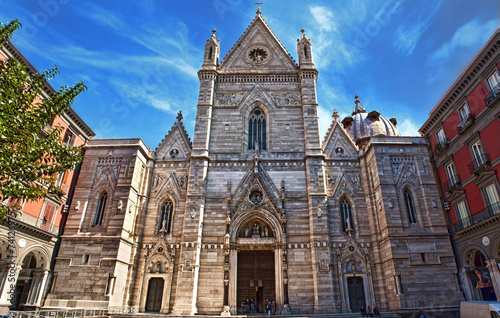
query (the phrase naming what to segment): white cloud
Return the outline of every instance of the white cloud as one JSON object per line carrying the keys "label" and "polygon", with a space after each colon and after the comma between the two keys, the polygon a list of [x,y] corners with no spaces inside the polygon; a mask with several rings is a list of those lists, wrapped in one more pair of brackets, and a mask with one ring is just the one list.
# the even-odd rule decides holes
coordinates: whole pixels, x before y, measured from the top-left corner
{"label": "white cloud", "polygon": [[320,31],[329,31],[336,30],[336,26],[334,21],[333,20],[333,14],[330,10],[325,7],[315,6],[310,6],[309,9],[315,20],[315,21],[319,27]]}
{"label": "white cloud", "polygon": [[402,122],[397,125],[398,130],[402,136],[419,136],[418,130],[419,126],[414,122],[411,119],[405,118]]}
{"label": "white cloud", "polygon": [[476,19],[474,19],[459,27],[455,32],[453,36],[449,41],[445,43],[431,55],[431,60],[438,60],[447,58],[456,50],[461,48],[468,47],[478,46],[486,42],[493,32],[497,27],[497,20],[489,20],[482,24]]}
{"label": "white cloud", "polygon": [[394,44],[397,50],[406,55],[412,54],[422,36],[432,23],[435,15],[441,6],[442,1],[433,1],[426,1],[422,2],[411,12],[407,16],[407,22],[399,26],[396,31],[396,38]]}

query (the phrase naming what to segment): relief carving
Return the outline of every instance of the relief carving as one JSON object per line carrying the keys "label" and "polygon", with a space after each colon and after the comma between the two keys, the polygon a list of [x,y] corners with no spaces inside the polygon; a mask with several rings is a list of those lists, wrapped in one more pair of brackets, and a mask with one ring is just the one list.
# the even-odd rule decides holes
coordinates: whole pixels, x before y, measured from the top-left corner
{"label": "relief carving", "polygon": [[240,93],[220,94],[216,94],[215,101],[215,105],[218,106],[236,106],[240,103],[243,98],[244,94],[245,93],[241,92]]}
{"label": "relief carving", "polygon": [[300,93],[293,93],[289,94],[285,93],[270,93],[271,97],[276,105],[301,105],[301,97]]}

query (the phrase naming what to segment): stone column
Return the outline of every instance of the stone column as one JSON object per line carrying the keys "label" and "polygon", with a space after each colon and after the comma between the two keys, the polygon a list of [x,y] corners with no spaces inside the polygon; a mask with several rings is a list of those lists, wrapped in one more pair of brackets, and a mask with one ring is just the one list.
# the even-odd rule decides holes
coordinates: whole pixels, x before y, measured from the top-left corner
{"label": "stone column", "polygon": [[34,270],[32,271],[34,271],[27,299],[26,304],[32,305],[36,305],[35,304],[39,291],[39,289],[42,277],[41,278],[42,274],[40,271]]}
{"label": "stone column", "polygon": [[45,292],[46,287],[49,275],[49,270],[44,270],[39,287],[38,295],[37,296],[35,306],[40,307],[43,296]]}
{"label": "stone column", "polygon": [[494,259],[490,260],[486,260],[487,268],[489,271],[492,283],[497,299],[499,299],[500,295],[500,272],[497,261]]}
{"label": "stone column", "polygon": [[[0,314],[5,315],[3,314],[8,314],[8,310],[12,303],[10,302],[11,297],[15,297],[14,293],[20,271],[22,270],[22,266],[14,263],[11,263],[6,273],[3,285],[3,288],[0,295]],[[13,286],[13,288],[10,287]]]}
{"label": "stone column", "polygon": [[467,273],[467,271],[464,267],[460,268],[460,280],[463,291],[465,295],[465,299],[471,301],[469,300],[473,300],[473,296],[471,288],[469,279]]}

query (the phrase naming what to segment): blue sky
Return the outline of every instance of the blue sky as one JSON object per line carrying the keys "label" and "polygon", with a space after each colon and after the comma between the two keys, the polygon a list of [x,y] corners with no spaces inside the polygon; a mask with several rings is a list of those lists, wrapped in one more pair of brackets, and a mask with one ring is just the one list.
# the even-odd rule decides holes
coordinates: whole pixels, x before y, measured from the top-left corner
{"label": "blue sky", "polygon": [[[202,63],[204,45],[214,27],[221,42],[221,59],[229,51],[255,16],[255,0],[187,0],[183,1],[127,0],[82,1],[70,0],[1,0],[0,21],[4,23],[18,17],[24,28],[16,32],[13,42],[27,59],[40,71],[57,65],[62,73],[50,83],[56,88],[82,81],[89,87],[74,103],[73,108],[97,134],[96,138],[118,138],[141,137],[153,150],[170,129],[179,110],[183,112],[185,125],[192,138],[199,85],[197,73]],[[397,117],[400,133],[407,135],[417,135],[417,129],[424,123],[433,107],[498,27],[498,0],[414,0],[340,1],[268,0],[262,5],[263,17],[296,61],[296,41],[300,36],[300,29],[304,28],[313,45],[315,64],[319,72],[317,85],[322,139],[329,126],[333,109],[337,109],[342,117],[348,116],[354,107],[354,95],[359,94],[362,104],[368,111],[377,110],[388,118]]]}

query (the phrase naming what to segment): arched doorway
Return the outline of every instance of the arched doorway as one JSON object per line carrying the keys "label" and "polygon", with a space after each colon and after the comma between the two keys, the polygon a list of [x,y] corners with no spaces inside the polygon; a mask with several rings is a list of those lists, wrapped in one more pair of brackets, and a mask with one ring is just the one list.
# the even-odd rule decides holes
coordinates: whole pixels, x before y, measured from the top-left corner
{"label": "arched doorway", "polygon": [[469,266],[468,275],[471,282],[472,288],[475,288],[477,292],[476,295],[477,300],[490,301],[496,301],[497,299],[492,282],[490,273],[487,267],[486,259],[484,255],[478,250],[473,250],[467,254],[467,262]]}
{"label": "arched doorway", "polygon": [[35,254],[31,252],[24,257],[22,265],[22,269],[17,280],[15,291],[15,302],[12,308],[15,310],[23,309],[23,308],[29,301],[28,297],[30,292],[30,288],[33,281],[33,279],[37,265],[37,260]]}
{"label": "arched doorway", "polygon": [[281,226],[278,220],[265,212],[255,211],[236,218],[234,227],[231,233],[232,248],[229,252],[229,304],[233,314],[239,313],[252,314],[251,304],[245,307],[246,301],[253,302],[253,313],[265,313],[265,300],[276,301],[276,312],[280,313],[286,301],[287,276],[286,247],[280,245],[280,240],[283,236]]}

